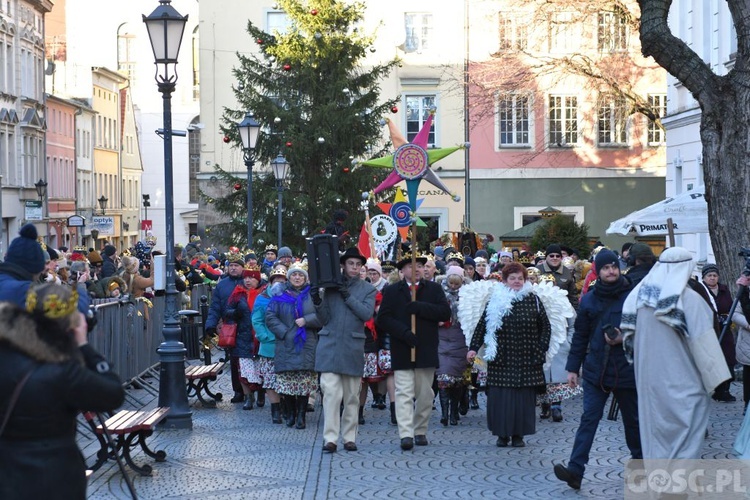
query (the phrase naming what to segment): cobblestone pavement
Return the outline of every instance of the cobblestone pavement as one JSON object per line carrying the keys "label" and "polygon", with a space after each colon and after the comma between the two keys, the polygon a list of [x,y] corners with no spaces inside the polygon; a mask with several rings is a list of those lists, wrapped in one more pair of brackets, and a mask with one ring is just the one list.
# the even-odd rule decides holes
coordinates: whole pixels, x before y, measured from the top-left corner
{"label": "cobblestone pavement", "polygon": [[[439,422],[439,411],[433,412],[428,438],[431,444],[406,452],[400,451],[396,427],[389,424],[389,411],[365,408],[366,424],[360,427],[357,439],[358,452],[339,451],[331,455],[322,452],[322,411],[318,403],[315,413],[307,413],[307,430],[295,430],[270,422],[270,403],[261,409],[242,411],[241,406],[222,400],[214,410],[193,402],[193,431],[158,430],[149,440],[152,449],[165,449],[167,462],[154,464],[153,476],[147,477],[132,475],[140,499],[293,499],[308,500],[334,498],[590,498],[615,499],[624,497],[623,468],[628,455],[620,422],[602,421],[591,454],[591,460],[580,492],[575,492],[554,477],[551,466],[560,461],[567,462],[580,415],[582,396],[563,403],[564,422],[539,421],[536,434],[526,437],[526,448],[497,448],[494,437],[486,429],[484,396],[480,395],[480,410],[470,410],[457,426],[443,427]],[[704,447],[704,458],[732,458],[731,447],[742,420],[742,402],[724,404],[712,402],[709,435]],[[125,483],[114,461],[110,461],[92,475],[89,486],[89,499],[130,499]],[[97,447],[87,436],[81,435],[80,443],[90,464]],[[232,393],[228,375],[226,371],[217,383],[226,395]],[[130,400],[133,407],[147,400],[143,391],[129,391],[141,401]],[[138,463],[153,463],[139,450],[133,457]],[[731,391],[740,399],[741,385],[734,383]],[[145,406],[155,405],[152,396]]]}

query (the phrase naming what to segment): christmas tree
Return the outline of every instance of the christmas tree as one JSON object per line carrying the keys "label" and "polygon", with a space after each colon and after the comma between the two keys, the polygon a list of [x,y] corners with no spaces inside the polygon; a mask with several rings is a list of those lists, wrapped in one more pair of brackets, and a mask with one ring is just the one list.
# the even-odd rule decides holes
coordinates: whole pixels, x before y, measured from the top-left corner
{"label": "christmas tree", "polygon": [[[239,109],[224,109],[221,131],[238,147],[242,147],[236,125],[249,110],[263,127],[256,148],[256,163],[253,180],[253,217],[255,248],[260,250],[266,243],[276,243],[277,194],[275,180],[267,164],[279,154],[284,155],[290,166],[284,193],[283,224],[283,243],[298,251],[304,249],[304,238],[320,232],[332,219],[333,211],[344,208],[350,215],[344,224],[351,235],[358,235],[363,218],[357,214],[363,192],[372,189],[387,175],[388,171],[356,166],[357,161],[387,153],[389,145],[382,140],[381,117],[397,111],[395,99],[381,101],[379,84],[397,63],[396,59],[366,67],[361,62],[373,52],[374,34],[363,34],[357,26],[363,20],[364,4],[329,0],[280,0],[277,5],[288,15],[289,25],[284,32],[267,33],[249,21],[247,31],[260,50],[258,54],[246,56],[238,53],[239,65],[233,69],[237,84],[233,90],[239,105]],[[227,222],[211,228],[211,235],[226,245],[244,246],[246,242],[246,178],[234,176],[217,166],[217,178],[228,186],[226,197],[208,200]]]}

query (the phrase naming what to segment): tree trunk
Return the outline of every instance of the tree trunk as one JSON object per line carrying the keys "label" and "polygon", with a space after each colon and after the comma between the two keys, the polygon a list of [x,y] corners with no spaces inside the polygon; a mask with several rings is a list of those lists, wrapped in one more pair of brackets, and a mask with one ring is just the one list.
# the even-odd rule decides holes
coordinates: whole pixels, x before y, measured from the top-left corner
{"label": "tree trunk", "polygon": [[[734,68],[725,76],[717,76],[692,49],[671,33],[666,22],[672,0],[639,0],[641,11],[640,37],[644,56],[651,56],[690,91],[699,104],[702,112],[700,129],[705,187],[709,218],[709,230],[714,253],[724,282],[734,289],[733,284],[746,262],[736,255],[743,245],[750,246],[746,235],[750,220],[750,177],[748,170],[750,155],[750,91],[744,71],[748,64],[750,41],[747,36],[739,36],[737,56]],[[747,34],[750,11],[750,0],[727,0],[738,33]]]}

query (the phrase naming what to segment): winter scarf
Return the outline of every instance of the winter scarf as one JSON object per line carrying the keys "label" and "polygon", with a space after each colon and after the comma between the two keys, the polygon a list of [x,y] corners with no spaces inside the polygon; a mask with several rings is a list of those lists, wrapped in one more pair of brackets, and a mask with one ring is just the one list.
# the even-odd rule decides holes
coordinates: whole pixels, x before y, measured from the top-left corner
{"label": "winter scarf", "polygon": [[516,291],[503,284],[499,284],[493,291],[488,303],[485,314],[486,330],[484,341],[485,347],[485,361],[492,361],[496,356],[498,347],[495,332],[502,329],[504,319],[511,311],[515,302],[523,300],[528,294],[532,293],[532,287],[531,283],[527,281],[520,290]]}
{"label": "winter scarf", "polygon": [[[303,304],[305,299],[309,294],[310,286],[308,285],[299,291],[299,293],[296,297],[290,293],[289,288],[282,294],[272,298],[272,303],[275,302],[294,307],[295,311],[295,318],[300,318],[304,316]],[[307,339],[307,334],[306,329],[303,325],[297,328],[294,340],[295,348],[296,352],[300,352],[302,349]]]}

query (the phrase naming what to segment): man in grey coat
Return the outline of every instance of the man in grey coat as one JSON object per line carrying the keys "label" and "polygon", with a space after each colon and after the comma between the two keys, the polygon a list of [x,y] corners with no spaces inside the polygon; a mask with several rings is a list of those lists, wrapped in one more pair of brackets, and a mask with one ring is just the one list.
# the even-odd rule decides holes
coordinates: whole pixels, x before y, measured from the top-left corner
{"label": "man in grey coat", "polygon": [[[324,452],[336,452],[338,438],[341,431],[345,451],[355,451],[360,389],[364,366],[364,346],[365,342],[364,323],[374,315],[376,290],[372,285],[360,279],[360,270],[367,260],[354,248],[350,248],[339,258],[343,271],[343,280],[339,288],[326,289],[322,298],[314,283],[311,289],[311,297],[316,307],[317,315],[323,326],[319,333],[319,339],[316,352],[315,370],[321,373],[320,384],[323,395],[324,427]],[[339,413],[343,400],[343,413]]]}

